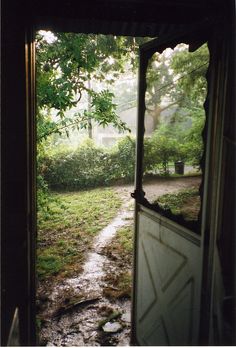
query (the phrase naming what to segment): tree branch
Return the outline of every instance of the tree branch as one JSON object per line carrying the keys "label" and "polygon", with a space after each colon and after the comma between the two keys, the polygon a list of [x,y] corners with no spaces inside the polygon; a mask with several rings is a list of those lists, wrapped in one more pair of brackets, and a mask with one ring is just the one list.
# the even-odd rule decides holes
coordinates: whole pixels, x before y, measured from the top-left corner
{"label": "tree branch", "polygon": [[74,125],[81,123],[79,122],[87,121],[87,118],[85,117],[83,118],[78,120],[74,122],[72,122],[69,124],[63,126],[57,127],[54,129],[50,131],[45,133],[38,138],[39,141],[48,136],[54,134],[52,133],[60,132],[60,131],[70,127]]}

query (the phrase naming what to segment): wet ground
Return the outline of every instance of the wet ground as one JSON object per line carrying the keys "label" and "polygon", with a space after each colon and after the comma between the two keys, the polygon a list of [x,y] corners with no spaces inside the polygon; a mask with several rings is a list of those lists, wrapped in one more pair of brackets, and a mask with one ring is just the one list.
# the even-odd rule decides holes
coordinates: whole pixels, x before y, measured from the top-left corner
{"label": "wet ground", "polygon": [[[169,193],[174,193],[186,188],[199,187],[201,180],[201,176],[200,176],[179,177],[181,178],[170,177],[166,179],[165,177],[161,177],[158,179],[150,177],[144,180],[143,185],[143,191],[145,192],[145,196],[151,203],[156,200],[156,198],[162,195]],[[124,195],[128,196],[130,192],[134,191],[133,185],[126,185],[122,187],[116,187],[121,193],[123,190]]]}
{"label": "wet ground", "polygon": [[[125,295],[113,297],[104,296],[105,291],[109,287],[111,292],[118,290],[107,281],[109,275],[116,275],[124,271],[131,273],[132,266],[130,262],[126,260],[119,260],[119,256],[112,258],[107,256],[106,249],[112,242],[112,240],[119,228],[131,223],[133,216],[133,208],[134,204],[133,200],[129,198],[130,194],[133,190],[133,186],[127,185],[125,186],[116,188],[124,199],[124,203],[116,218],[106,228],[105,227],[95,239],[92,248],[87,256],[87,260],[84,265],[82,273],[76,277],[62,280],[56,283],[45,282],[39,285],[38,292],[39,321],[41,328],[39,331],[39,341],[40,345],[52,346],[128,346],[130,343],[130,331],[131,325],[130,314],[131,308],[130,297]],[[192,177],[169,180],[162,180],[158,182],[150,180],[143,185],[148,197],[156,197],[163,194],[171,192],[175,192],[183,188],[200,185],[200,177]]]}
{"label": "wet ground", "polygon": [[[84,265],[82,274],[77,277],[65,280],[61,283],[54,286],[54,290],[49,288],[47,293],[45,293],[45,284],[43,289],[39,288],[38,295],[41,308],[40,315],[42,327],[40,331],[40,344],[50,346],[100,346],[104,345],[113,346],[119,345],[128,346],[130,339],[130,298],[125,296],[116,299],[103,297],[103,292],[107,287],[106,277],[107,273],[115,273],[119,272],[118,266],[114,259],[113,263],[105,254],[104,248],[109,244],[116,233],[117,229],[122,227],[129,223],[133,216],[132,201],[129,199],[122,207],[117,216],[109,225],[101,231],[94,241],[93,247],[87,256],[87,261]],[[131,265],[127,265],[128,268],[131,273]],[[42,305],[45,299],[45,307]]]}

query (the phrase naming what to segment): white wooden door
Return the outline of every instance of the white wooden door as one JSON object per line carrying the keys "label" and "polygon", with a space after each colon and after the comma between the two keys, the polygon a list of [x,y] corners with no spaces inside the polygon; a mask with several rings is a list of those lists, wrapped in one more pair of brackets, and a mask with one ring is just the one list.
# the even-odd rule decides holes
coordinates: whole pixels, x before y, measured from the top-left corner
{"label": "white wooden door", "polygon": [[136,169],[136,189],[133,195],[136,201],[135,226],[135,253],[134,276],[133,317],[133,340],[135,344],[144,346],[183,345],[199,345],[199,331],[202,271],[202,240],[201,233],[197,233],[177,222],[152,209],[152,205],[146,200],[143,185],[143,155],[144,149],[143,145],[145,121],[145,95],[147,86],[146,75],[149,60],[156,51],[162,52],[165,48],[174,47],[180,43],[190,41],[190,37],[186,39],[182,37],[174,40],[155,40],[141,47],[140,52],[139,91],[139,98]]}
{"label": "white wooden door", "polygon": [[196,345],[198,340],[200,305],[201,275],[201,238],[182,227],[174,223],[162,216],[147,209],[141,205],[137,205],[137,220],[138,238],[137,243],[136,288],[136,313],[135,317],[136,335],[137,342],[142,346],[171,345]]}

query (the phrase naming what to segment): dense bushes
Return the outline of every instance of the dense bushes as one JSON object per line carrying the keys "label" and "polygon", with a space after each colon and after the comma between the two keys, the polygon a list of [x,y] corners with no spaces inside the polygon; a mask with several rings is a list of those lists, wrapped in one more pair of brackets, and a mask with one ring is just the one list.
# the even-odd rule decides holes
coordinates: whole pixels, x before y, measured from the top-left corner
{"label": "dense bushes", "polygon": [[[74,190],[111,184],[117,181],[129,182],[134,179],[135,159],[135,141],[131,136],[126,136],[110,149],[96,146],[92,140],[87,140],[74,151],[67,149],[56,151],[53,154],[45,156],[42,160],[43,164],[43,176],[50,188],[57,189],[70,189]],[[162,127],[157,131],[155,131],[151,137],[144,140],[144,173],[169,175],[169,171],[168,164],[177,161],[189,161],[189,163],[193,163],[194,158],[192,142],[181,143],[177,138],[168,133],[168,128]],[[196,141],[197,156],[201,153],[201,143]],[[194,162],[200,162],[197,157]]]}
{"label": "dense bushes", "polygon": [[125,181],[131,181],[134,177],[135,149],[135,141],[130,137],[126,137],[119,142],[116,146],[109,150],[101,147],[97,147],[91,140],[87,141],[80,146],[76,150],[72,152],[68,150],[61,151],[49,156],[45,156],[44,161],[44,177],[50,187],[56,189],[80,189],[99,186],[100,185],[107,185],[117,180],[122,179]]}

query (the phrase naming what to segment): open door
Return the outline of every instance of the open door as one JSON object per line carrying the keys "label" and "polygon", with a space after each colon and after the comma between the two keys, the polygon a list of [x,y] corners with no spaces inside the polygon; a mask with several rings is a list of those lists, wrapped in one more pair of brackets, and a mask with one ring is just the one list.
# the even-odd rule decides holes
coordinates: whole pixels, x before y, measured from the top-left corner
{"label": "open door", "polygon": [[[155,121],[151,114],[155,111],[155,107],[162,105],[163,111],[168,103],[172,106],[160,115],[166,124],[172,122],[174,127],[177,127],[175,120],[178,114],[188,115],[188,111],[177,81],[197,70],[189,62],[192,58],[191,54],[201,48],[202,59],[196,68],[208,70],[208,62],[206,56],[207,46],[203,47],[205,41],[198,32],[197,36],[189,34],[167,39],[155,39],[140,47],[139,94],[138,127],[137,138],[136,189],[132,195],[136,202],[135,223],[135,249],[133,315],[133,340],[135,344],[144,346],[173,345],[199,345],[199,336],[203,250],[204,206],[205,178],[207,174],[203,164],[206,158],[205,154],[206,142],[201,134],[202,145],[199,175],[196,188],[198,204],[198,211],[195,217],[186,218],[182,214],[175,214],[169,209],[164,209],[158,200],[158,193],[155,198],[155,188],[160,184],[154,180],[156,171],[155,163],[150,166],[149,176],[153,180],[150,186],[144,177],[144,171],[147,175],[147,156],[154,158],[156,153],[152,146],[148,146],[154,133],[160,128],[165,129],[159,118]],[[186,69],[173,80],[171,80],[171,69],[169,61],[173,54],[185,51]],[[204,104],[207,97],[205,93],[200,113],[205,117],[201,131],[205,135],[207,126]],[[165,82],[155,88],[155,80],[159,78]],[[182,118],[183,123],[177,125],[188,129],[188,122]],[[166,68],[166,74],[158,77],[158,70]],[[192,109],[196,110],[199,106],[194,104],[192,97]],[[188,62],[187,51],[190,57]],[[179,190],[174,188],[173,193]],[[207,92],[207,79],[205,84]],[[175,96],[179,93],[179,99]],[[157,136],[156,141],[161,138]],[[173,162],[173,157],[169,156]]]}

